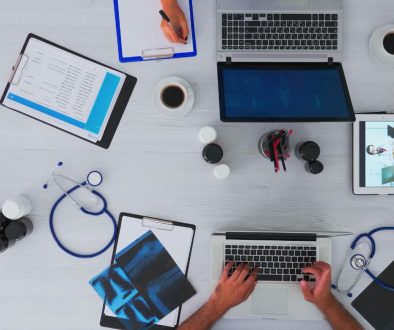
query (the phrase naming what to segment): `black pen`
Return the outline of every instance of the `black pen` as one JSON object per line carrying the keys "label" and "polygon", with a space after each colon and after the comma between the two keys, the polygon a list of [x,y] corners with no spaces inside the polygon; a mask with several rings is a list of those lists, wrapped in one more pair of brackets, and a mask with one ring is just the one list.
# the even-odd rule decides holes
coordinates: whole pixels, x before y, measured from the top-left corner
{"label": "black pen", "polygon": [[[180,28],[176,28],[171,22],[170,18],[167,16],[163,10],[160,10],[159,13],[163,19],[167,22],[177,35],[181,37],[182,39],[182,36],[180,34]],[[186,42],[187,38],[187,36],[185,39]]]}

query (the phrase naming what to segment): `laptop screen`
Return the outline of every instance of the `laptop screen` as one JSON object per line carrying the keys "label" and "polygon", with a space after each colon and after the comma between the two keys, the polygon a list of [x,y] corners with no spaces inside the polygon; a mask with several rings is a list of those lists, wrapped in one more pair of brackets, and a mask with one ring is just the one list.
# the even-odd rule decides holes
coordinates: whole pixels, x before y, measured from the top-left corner
{"label": "laptop screen", "polygon": [[330,65],[323,63],[232,63],[228,65],[224,63],[218,63],[219,95],[220,99],[221,121],[272,121],[277,122],[282,121],[355,121],[354,113],[341,64],[337,63]]}

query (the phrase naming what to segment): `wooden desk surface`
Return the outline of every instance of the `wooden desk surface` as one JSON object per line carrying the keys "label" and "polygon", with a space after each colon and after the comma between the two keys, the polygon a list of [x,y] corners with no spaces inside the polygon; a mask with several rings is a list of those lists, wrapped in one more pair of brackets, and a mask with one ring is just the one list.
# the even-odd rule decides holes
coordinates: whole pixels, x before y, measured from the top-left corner
{"label": "wooden desk surface", "polygon": [[[287,174],[274,175],[271,164],[261,158],[256,149],[258,139],[267,130],[278,125],[268,124],[224,124],[219,121],[215,52],[215,1],[194,1],[198,49],[198,57],[171,61],[118,64],[112,1],[96,0],[0,0],[0,80],[4,86],[11,68],[28,33],[33,32],[138,77],[138,83],[110,149],[106,151],[3,108],[0,112],[0,201],[15,194],[25,194],[34,202],[33,219],[35,227],[33,234],[1,255],[0,286],[0,330],[39,329],[98,329],[101,303],[87,281],[109,264],[110,253],[89,261],[71,258],[58,249],[50,236],[48,218],[50,207],[60,192],[54,185],[46,192],[41,188],[52,168],[59,160],[65,161],[64,173],[82,181],[89,170],[98,168],[105,176],[101,190],[109,200],[110,209],[116,214],[126,211],[197,224],[196,239],[190,267],[190,279],[199,293],[184,305],[182,318],[188,317],[208,296],[209,239],[212,231],[233,229],[344,230],[358,233],[380,225],[392,223],[393,197],[362,197],[352,195],[351,123],[279,125],[295,128],[294,142],[312,139],[320,144],[325,171],[319,176],[308,175],[303,168],[303,163],[295,159],[289,161]],[[393,23],[394,2],[388,0],[344,0],[344,67],[353,103],[357,112],[392,111],[394,96],[394,69],[376,65],[368,54],[368,39],[374,29],[383,24]],[[192,83],[196,96],[195,107],[186,119],[168,120],[157,115],[151,103],[151,91],[158,80],[170,75],[180,76]],[[205,125],[215,126],[219,133],[219,142],[224,148],[226,162],[232,169],[232,176],[223,182],[214,178],[211,167],[201,160],[202,147],[197,138],[198,130]],[[70,213],[65,212],[60,229],[74,245],[82,249],[104,242],[109,227],[104,224],[75,221]],[[222,321],[214,329],[327,329],[327,322]],[[333,246],[333,265],[335,274],[352,238],[335,239]],[[392,261],[393,256],[379,252],[371,268],[379,272]],[[393,251],[394,243],[388,234],[378,236],[379,251]],[[364,278],[356,294],[370,281]],[[343,297],[338,297],[349,307],[351,302]]]}

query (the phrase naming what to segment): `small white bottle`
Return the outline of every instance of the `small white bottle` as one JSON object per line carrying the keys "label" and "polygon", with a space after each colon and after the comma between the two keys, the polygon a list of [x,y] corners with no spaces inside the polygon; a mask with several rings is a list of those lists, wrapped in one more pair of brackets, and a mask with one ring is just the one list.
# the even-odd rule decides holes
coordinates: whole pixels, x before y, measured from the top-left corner
{"label": "small white bottle", "polygon": [[217,137],[217,133],[215,129],[214,128],[209,126],[204,126],[206,127],[201,128],[198,136],[200,141],[205,144],[209,144],[215,141]]}
{"label": "small white bottle", "polygon": [[2,212],[5,217],[11,220],[16,220],[21,218],[27,215],[31,212],[32,208],[32,204],[28,198],[22,195],[21,195],[9,199],[4,202],[2,206]]}
{"label": "small white bottle", "polygon": [[224,164],[219,164],[221,165],[215,166],[214,170],[214,174],[216,178],[220,179],[224,179],[228,177],[230,174],[230,169],[228,165]]}

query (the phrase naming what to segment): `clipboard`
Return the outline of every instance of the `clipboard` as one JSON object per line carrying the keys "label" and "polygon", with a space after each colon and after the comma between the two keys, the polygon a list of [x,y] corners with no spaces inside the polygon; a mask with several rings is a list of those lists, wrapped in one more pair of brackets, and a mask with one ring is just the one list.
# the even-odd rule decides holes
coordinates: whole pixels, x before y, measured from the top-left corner
{"label": "clipboard", "polygon": [[160,0],[151,0],[147,1],[141,0],[113,0],[119,60],[121,62],[129,62],[187,57],[192,57],[197,55],[197,50],[195,34],[194,23],[192,0],[177,0],[183,10],[189,25],[189,31],[188,46],[176,44],[173,44],[166,40],[160,29],[161,16],[158,13],[161,8]]}
{"label": "clipboard", "polygon": [[[136,78],[118,70],[85,56],[36,35],[29,33],[22,48],[15,64],[13,67],[5,89],[0,100],[0,104],[8,108],[79,138],[103,148],[108,149],[111,143],[117,128],[125,110],[134,88],[137,81]],[[70,123],[82,124],[75,119],[65,116],[61,112],[49,107],[38,101],[27,99],[18,95],[12,95],[11,90],[13,85],[18,85],[27,64],[31,60],[39,61],[35,58],[30,58],[26,55],[27,47],[31,45],[30,42],[36,45],[39,43],[44,47],[52,50],[70,58],[86,63],[103,71],[107,70],[110,76],[111,72],[122,76],[122,80],[119,82],[116,93],[107,104],[112,104],[112,111],[101,114],[100,131],[100,139],[88,138],[88,136],[83,136],[79,135],[78,126],[74,131]],[[107,101],[109,96],[101,93],[101,87],[103,87],[106,75],[99,90],[92,108],[97,104],[97,109],[103,106],[101,94]],[[15,106],[8,105],[11,96],[19,99],[11,99],[30,110],[23,111]],[[50,120],[58,120],[58,125]],[[70,124],[69,126],[61,125],[63,124]],[[68,121],[62,122],[63,118]],[[92,125],[96,124],[92,120]],[[35,77],[39,81],[39,77]],[[105,121],[102,117],[105,116]]]}
{"label": "clipboard", "polygon": [[[113,255],[112,253],[111,264],[113,264],[116,253],[147,231],[152,230],[157,237],[173,258],[185,275],[187,275],[195,233],[196,225],[148,217],[127,213],[121,213],[119,217],[118,226],[118,234],[114,244]],[[157,324],[150,327],[150,329],[157,330],[165,330],[174,329],[178,326],[181,312],[181,306],[164,318]],[[124,329],[122,321],[112,314],[104,301],[102,309],[100,322],[100,326],[118,329]]]}

